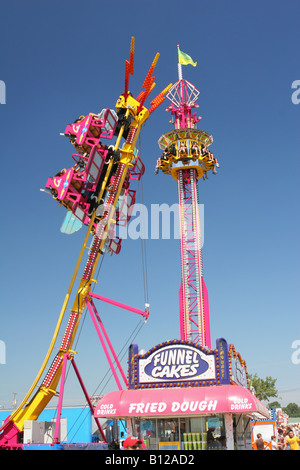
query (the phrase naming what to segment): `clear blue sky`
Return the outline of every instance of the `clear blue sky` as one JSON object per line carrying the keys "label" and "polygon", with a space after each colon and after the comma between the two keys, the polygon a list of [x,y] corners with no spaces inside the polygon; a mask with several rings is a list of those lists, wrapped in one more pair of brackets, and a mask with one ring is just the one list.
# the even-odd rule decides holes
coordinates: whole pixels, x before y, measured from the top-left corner
{"label": "clear blue sky", "polygon": [[[71,166],[72,146],[60,133],[79,115],[114,106],[119,95],[123,92],[125,59],[129,59],[130,38],[136,36],[135,75],[130,80],[130,90],[137,95],[156,52],[161,53],[155,72],[157,85],[153,97],[168,84],[177,81],[177,44],[198,63],[197,67],[183,66],[183,75],[201,91],[199,101],[202,128],[214,136],[212,149],[220,162],[219,174],[199,183],[200,201],[205,207],[204,275],[209,292],[212,344],[221,336],[231,343],[246,361],[249,373],[276,378],[281,403],[300,402],[300,365],[292,362],[292,343],[300,339],[299,314],[299,191],[300,106],[291,102],[293,80],[300,80],[299,57],[299,24],[300,6],[298,1],[260,0],[192,0],[111,2],[66,0],[46,2],[14,0],[0,3],[0,79],[6,83],[6,105],[0,105],[0,130],[2,177],[0,188],[2,205],[1,230],[1,305],[0,339],[6,344],[6,364],[0,364],[0,405],[11,406],[13,391],[20,402],[35,377],[47,351],[84,236],[83,230],[71,237],[60,234],[64,212],[51,197],[41,192],[48,178],[64,167]],[[180,257],[178,240],[147,240],[147,259],[150,308],[150,318],[135,341],[146,350],[163,341],[179,337],[178,292],[180,281]],[[105,257],[95,292],[139,308],[144,306],[141,241],[125,240],[119,256]],[[159,136],[171,129],[166,101],[151,117],[143,129],[141,141],[141,156],[146,166],[143,185],[144,200],[148,208],[152,204],[177,202],[177,186],[170,176],[154,175],[155,162],[160,153],[157,143]],[[113,378],[105,388],[97,388],[108,367],[89,317],[86,317],[77,347],[77,363],[89,391],[105,393],[116,388]],[[140,320],[134,314],[97,303],[105,326],[118,352]],[[84,402],[81,392],[70,372],[65,404]]]}

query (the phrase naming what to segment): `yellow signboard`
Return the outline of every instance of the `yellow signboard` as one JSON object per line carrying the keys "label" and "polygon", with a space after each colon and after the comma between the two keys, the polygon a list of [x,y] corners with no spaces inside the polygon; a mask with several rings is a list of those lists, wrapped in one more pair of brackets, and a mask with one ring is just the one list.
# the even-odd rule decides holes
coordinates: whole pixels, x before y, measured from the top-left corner
{"label": "yellow signboard", "polygon": [[159,450],[180,450],[180,445],[179,441],[168,441],[164,442],[159,442]]}

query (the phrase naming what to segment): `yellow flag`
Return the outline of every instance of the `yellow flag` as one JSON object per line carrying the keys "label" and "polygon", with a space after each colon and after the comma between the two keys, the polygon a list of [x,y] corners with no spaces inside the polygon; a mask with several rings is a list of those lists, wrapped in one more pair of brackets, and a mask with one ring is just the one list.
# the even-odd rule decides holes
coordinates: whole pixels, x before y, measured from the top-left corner
{"label": "yellow flag", "polygon": [[191,64],[191,65],[195,67],[197,64],[197,62],[194,62],[192,58],[187,54],[181,51],[180,52],[179,45],[177,45],[178,49],[178,60],[180,64],[185,65]]}

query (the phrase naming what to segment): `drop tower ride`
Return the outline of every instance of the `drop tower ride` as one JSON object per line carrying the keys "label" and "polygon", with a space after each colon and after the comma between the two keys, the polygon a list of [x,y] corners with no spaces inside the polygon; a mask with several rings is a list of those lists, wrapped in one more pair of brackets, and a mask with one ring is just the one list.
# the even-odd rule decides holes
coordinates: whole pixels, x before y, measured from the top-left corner
{"label": "drop tower ride", "polygon": [[172,118],[170,122],[174,125],[174,129],[162,135],[158,141],[159,146],[163,152],[157,162],[156,173],[160,170],[165,174],[170,175],[177,181],[178,186],[180,233],[181,262],[181,283],[179,291],[180,331],[181,340],[190,341],[204,347],[211,348],[208,294],[203,275],[202,244],[201,228],[198,195],[198,182],[200,178],[205,180],[209,171],[216,175],[216,169],[219,165],[209,148],[213,141],[213,137],[205,131],[197,128],[197,124],[202,118],[197,116],[195,109],[200,107],[197,102],[200,93],[195,86],[182,76],[182,65],[190,64],[195,65],[190,56],[181,52],[178,44],[178,81],[171,87],[166,96],[172,104],[165,110],[171,112]]}

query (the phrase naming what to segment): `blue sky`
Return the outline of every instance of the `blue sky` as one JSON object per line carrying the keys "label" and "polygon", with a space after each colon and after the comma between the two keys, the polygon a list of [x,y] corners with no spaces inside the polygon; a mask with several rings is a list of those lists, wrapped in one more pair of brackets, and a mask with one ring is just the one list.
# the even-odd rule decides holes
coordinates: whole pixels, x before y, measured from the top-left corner
{"label": "blue sky", "polygon": [[[202,120],[199,126],[214,136],[212,148],[220,163],[219,174],[199,183],[200,202],[205,208],[204,274],[209,293],[212,347],[219,336],[227,339],[246,361],[249,373],[276,378],[281,403],[300,402],[300,365],[292,361],[292,344],[300,339],[299,316],[299,183],[300,106],[292,103],[292,83],[300,78],[298,45],[300,40],[299,25],[299,1],[189,0],[185,1],[120,2],[53,0],[49,2],[0,1],[1,18],[0,41],[0,79],[6,84],[6,105],[0,105],[0,129],[2,180],[0,188],[2,204],[1,241],[1,306],[0,339],[6,345],[6,364],[0,364],[0,406],[11,406],[13,391],[21,401],[34,379],[48,349],[84,236],[82,231],[70,237],[61,234],[59,229],[65,214],[52,198],[41,192],[48,178],[64,167],[71,166],[72,146],[59,132],[80,115],[114,106],[124,87],[124,63],[129,57],[131,35],[135,37],[135,74],[130,80],[130,90],[137,95],[156,52],[161,54],[155,71],[156,85],[153,98],[168,84],[177,81],[177,44],[198,63],[197,67],[183,66],[183,75],[201,91],[199,102]],[[178,240],[147,240],[147,264],[150,317],[135,340],[140,348],[147,349],[163,341],[179,337],[178,293],[180,281],[180,256]],[[144,305],[141,240],[125,240],[120,255],[104,258],[95,292],[142,309]],[[171,129],[166,101],[151,116],[141,132],[140,153],[147,169],[142,182],[145,205],[177,202],[177,185],[169,176],[154,174],[155,163],[160,153],[157,143],[158,137]],[[112,378],[105,388],[102,380],[108,367],[90,319],[86,316],[77,346],[77,364],[90,393],[105,393],[116,388]],[[105,305],[96,305],[117,352],[122,349],[131,333],[140,321],[134,314]],[[81,392],[70,372],[64,403],[72,404],[84,402]]]}

